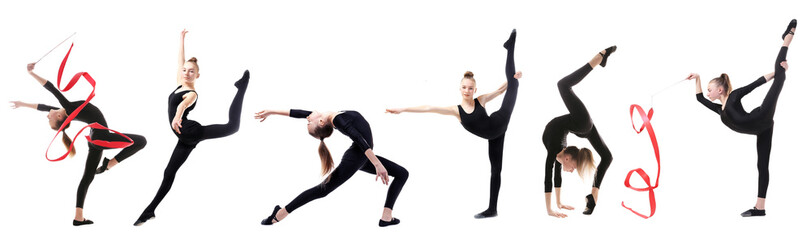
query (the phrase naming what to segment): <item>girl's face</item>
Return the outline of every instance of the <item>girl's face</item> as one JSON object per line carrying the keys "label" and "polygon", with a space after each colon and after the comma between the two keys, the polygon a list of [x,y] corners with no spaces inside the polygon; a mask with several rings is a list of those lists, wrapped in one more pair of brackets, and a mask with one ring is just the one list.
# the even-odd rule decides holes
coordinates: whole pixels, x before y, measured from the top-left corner
{"label": "girl's face", "polygon": [[707,92],[708,90],[707,97],[712,101],[714,101],[721,98],[721,96],[725,93],[725,89],[714,82],[711,82],[708,86]]}
{"label": "girl's face", "polygon": [[563,171],[568,172],[573,172],[575,169],[575,164],[570,154],[561,154],[555,159],[561,164],[562,168]]}
{"label": "girl's face", "polygon": [[314,135],[315,131],[316,128],[324,125],[324,120],[322,119],[322,115],[320,112],[314,111],[309,115],[307,117],[307,129],[309,134],[310,132],[310,135]]}
{"label": "girl's face", "polygon": [[470,79],[466,78],[464,79],[463,79],[460,85],[460,92],[464,100],[465,99],[472,99],[474,94],[476,93],[476,82]]}
{"label": "girl's face", "polygon": [[50,127],[53,129],[58,130],[60,126],[57,123],[62,120],[64,120],[66,116],[65,116],[58,110],[53,110],[53,109],[48,112],[47,116],[49,123]]}
{"label": "girl's face", "polygon": [[197,68],[194,63],[189,62],[185,62],[182,71],[181,69],[181,74],[183,81],[190,83],[194,82],[199,76],[199,73]]}

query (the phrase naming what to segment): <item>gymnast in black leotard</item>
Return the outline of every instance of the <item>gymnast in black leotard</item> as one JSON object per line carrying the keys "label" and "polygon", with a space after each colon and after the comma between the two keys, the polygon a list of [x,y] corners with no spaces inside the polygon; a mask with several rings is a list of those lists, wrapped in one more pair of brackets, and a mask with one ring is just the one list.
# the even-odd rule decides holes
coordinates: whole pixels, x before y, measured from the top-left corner
{"label": "gymnast in black leotard", "polygon": [[[694,73],[690,74],[687,79],[696,79],[696,99],[705,106],[714,112],[719,114],[723,123],[734,131],[757,136],[757,148],[758,158],[757,162],[758,174],[758,193],[755,207],[742,213],[742,217],[759,216],[765,216],[765,201],[769,180],[769,172],[768,167],[769,163],[775,112],[777,101],[785,80],[785,72],[788,67],[786,59],[787,51],[793,37],[796,26],[796,20],[792,20],[783,35],[783,43],[774,64],[774,72],[765,75],[746,86],[733,90],[728,75],[724,74],[717,78],[711,80],[708,86],[708,100],[702,96],[702,90],[700,76]],[[742,98],[753,90],[773,79],[774,83],[768,91],[761,105],[748,113],[744,109],[741,102]],[[711,103],[716,100],[720,100],[722,104]]]}
{"label": "gymnast in black leotard", "polygon": [[283,208],[277,205],[270,216],[262,221],[262,225],[271,225],[281,220],[298,208],[313,200],[325,197],[354,175],[358,170],[377,175],[376,179],[381,178],[383,183],[388,185],[390,176],[394,177],[389,187],[382,216],[378,225],[382,227],[399,224],[400,220],[392,217],[393,207],[401,190],[406,182],[409,174],[407,170],[399,165],[383,157],[375,155],[373,151],[374,144],[371,129],[368,123],[361,114],[355,111],[329,112],[323,113],[292,109],[287,111],[264,110],[256,113],[255,118],[263,121],[270,115],[282,115],[297,118],[306,118],[308,122],[308,131],[310,135],[320,140],[319,153],[322,164],[322,173],[326,175],[332,169],[333,163],[332,157],[324,142],[325,138],[331,136],[334,128],[351,139],[354,143],[345,152],[340,163],[323,182],[303,192]]}
{"label": "gymnast in black leotard", "polygon": [[197,122],[187,118],[189,113],[196,105],[197,93],[194,89],[195,80],[200,76],[197,59],[193,57],[186,62],[184,51],[184,39],[187,32],[184,28],[181,34],[181,41],[178,62],[177,87],[168,97],[168,114],[172,129],[178,140],[165,170],[162,182],[154,198],[142,213],[133,225],[138,226],[155,217],[154,211],[171,188],[178,170],[187,159],[198,143],[204,140],[228,136],[237,132],[239,128],[242,105],[249,81],[249,71],[245,71],[241,79],[235,82],[237,91],[229,109],[229,121],[225,124],[216,124],[204,126]]}
{"label": "gymnast in black leotard", "polygon": [[[491,173],[489,203],[488,209],[475,215],[474,218],[485,218],[497,216],[497,204],[501,181],[502,162],[504,138],[516,100],[519,83],[522,73],[515,71],[514,56],[514,49],[517,31],[513,30],[509,38],[503,45],[508,52],[505,70],[507,81],[496,91],[472,98],[476,91],[476,82],[471,71],[466,72],[461,82],[460,90],[462,95],[462,105],[444,107],[424,106],[386,109],[388,113],[398,114],[404,112],[415,112],[419,113],[426,112],[455,116],[461,123],[464,128],[475,135],[488,140],[489,146],[489,155],[491,166]],[[488,116],[485,107],[488,102],[506,92],[500,109]]]}
{"label": "gymnast in black leotard", "polygon": [[[94,179],[95,175],[102,172],[123,161],[143,148],[146,144],[146,139],[142,136],[134,134],[124,134],[128,137],[133,140],[133,144],[123,149],[112,159],[104,158],[103,165],[99,168],[99,163],[102,157],[102,151],[109,148],[88,143],[89,148],[84,172],[77,191],[76,206],[76,210],[75,217],[73,221],[74,226],[84,225],[93,223],[94,222],[83,217],[83,208],[88,188]],[[50,82],[34,73],[35,63],[30,63],[28,67],[29,74],[32,76],[42,85],[57,98],[62,108],[53,107],[43,104],[34,104],[17,101],[12,101],[12,108],[26,107],[48,112],[49,125],[55,130],[59,129],[69,115],[86,101],[68,101],[58,89]],[[86,123],[97,123],[103,126],[108,127],[107,123],[101,111],[92,103],[88,103],[78,114],[74,119]],[[117,141],[128,141],[123,137],[105,130],[92,129],[90,135],[92,140]],[[70,151],[70,156],[75,155],[75,149],[69,147],[71,144],[71,140],[63,129],[62,136],[62,140],[65,145]],[[69,124],[64,128],[66,129],[71,125]]]}
{"label": "gymnast in black leotard", "polygon": [[[591,194],[586,196],[586,208],[582,214],[590,215],[594,210],[600,185],[607,170],[613,159],[610,151],[603,141],[594,125],[584,104],[573,92],[572,87],[581,81],[598,64],[605,67],[608,56],[616,50],[616,45],[604,50],[592,58],[590,62],[558,82],[558,88],[565,105],[570,113],[555,118],[548,123],[544,131],[542,139],[547,151],[545,174],[545,195],[547,212],[550,216],[559,217],[567,217],[567,215],[553,210],[551,206],[551,193],[554,182],[556,200],[558,209],[572,210],[575,208],[561,203],[560,198],[560,189],[562,181],[561,170],[571,172],[576,169],[582,178],[594,169],[594,160],[591,151],[586,148],[578,148],[574,146],[567,146],[566,139],[568,133],[572,133],[581,138],[587,138],[600,156],[601,160],[594,177]],[[553,165],[555,171],[553,180]]]}

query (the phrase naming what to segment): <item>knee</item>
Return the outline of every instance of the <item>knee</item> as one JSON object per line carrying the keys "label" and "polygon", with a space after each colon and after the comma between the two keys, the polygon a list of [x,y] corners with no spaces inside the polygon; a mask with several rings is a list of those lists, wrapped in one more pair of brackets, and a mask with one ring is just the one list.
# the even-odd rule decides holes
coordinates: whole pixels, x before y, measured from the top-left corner
{"label": "knee", "polygon": [[565,78],[563,79],[562,79],[557,82],[557,86],[560,92],[562,93],[570,88],[568,86],[565,82]]}
{"label": "knee", "polygon": [[491,165],[491,175],[494,176],[500,176],[500,174],[502,170],[502,166]]}
{"label": "knee", "polygon": [[393,176],[395,177],[395,180],[404,182],[408,180],[409,174],[408,170],[407,170],[403,168],[401,172],[399,172],[397,176]]}
{"label": "knee", "polygon": [[611,164],[613,160],[613,157],[611,153],[609,152],[605,152],[607,153],[603,156],[601,156],[601,160],[600,165],[604,165],[607,166]]}
{"label": "knee", "polygon": [[758,170],[760,174],[768,174],[769,169],[768,168],[768,162],[766,161],[759,161],[757,165]]}
{"label": "knee", "polygon": [[130,137],[133,141],[133,146],[137,149],[139,150],[142,149],[146,146],[147,142],[146,138],[142,136],[138,136],[134,137]]}

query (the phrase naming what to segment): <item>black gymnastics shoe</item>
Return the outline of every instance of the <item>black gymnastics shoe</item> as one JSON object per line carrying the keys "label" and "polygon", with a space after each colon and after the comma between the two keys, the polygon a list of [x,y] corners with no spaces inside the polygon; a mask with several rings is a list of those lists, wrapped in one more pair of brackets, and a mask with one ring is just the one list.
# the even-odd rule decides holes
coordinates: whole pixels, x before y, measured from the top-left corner
{"label": "black gymnastics shoe", "polygon": [[106,171],[110,160],[111,159],[105,158],[104,159],[101,166],[97,169],[95,174],[100,174]]}
{"label": "black gymnastics shoe", "polygon": [[794,32],[790,30],[793,28],[796,28],[797,22],[797,20],[796,19],[792,19],[790,23],[785,31],[782,36],[782,40],[783,38],[784,40],[787,35],[792,34],[793,36]]}
{"label": "black gymnastics shoe", "polygon": [[261,224],[264,225],[270,225],[274,224],[273,221],[274,219],[278,224],[279,220],[276,218],[276,214],[281,210],[281,207],[278,205],[276,205],[271,215],[267,218],[263,220],[262,220]]}
{"label": "black gymnastics shoe", "polygon": [[400,223],[400,220],[396,218],[392,218],[392,220],[391,221],[387,221],[379,220],[379,227],[384,227],[394,225],[396,225]]}
{"label": "black gymnastics shoe", "polygon": [[590,194],[586,196],[587,204],[586,203],[586,208],[583,212],[584,215],[591,215],[594,210],[594,209],[596,206],[596,202],[592,194]]}
{"label": "black gymnastics shoe", "polygon": [[504,48],[509,50],[510,49],[514,48],[514,46],[516,39],[516,29],[513,29],[509,38],[503,45]]}
{"label": "black gymnastics shoe", "polygon": [[146,213],[148,212],[145,212],[141,214],[141,215],[138,219],[134,224],[134,226],[140,226],[143,224],[147,221],[155,218],[155,214],[152,212]]}
{"label": "black gymnastics shoe", "polygon": [[73,226],[77,226],[93,224],[94,222],[88,219],[85,219],[82,221],[73,220]]}
{"label": "black gymnastics shoe", "polygon": [[249,81],[250,75],[249,70],[245,70],[244,74],[243,74],[242,78],[234,83],[234,86],[240,89],[247,87]]}
{"label": "black gymnastics shoe", "polygon": [[600,64],[599,65],[603,67],[605,67],[606,66],[608,57],[615,51],[616,51],[617,47],[615,45],[605,49],[606,53],[604,55],[601,51],[600,55],[602,56],[602,60]]}
{"label": "black gymnastics shoe", "polygon": [[479,219],[495,217],[498,216],[497,212],[498,211],[489,209],[475,215],[474,216],[475,219]]}
{"label": "black gymnastics shoe", "polygon": [[741,214],[742,217],[747,217],[760,216],[764,216],[766,215],[765,210],[760,210],[755,207],[752,208],[742,213]]}

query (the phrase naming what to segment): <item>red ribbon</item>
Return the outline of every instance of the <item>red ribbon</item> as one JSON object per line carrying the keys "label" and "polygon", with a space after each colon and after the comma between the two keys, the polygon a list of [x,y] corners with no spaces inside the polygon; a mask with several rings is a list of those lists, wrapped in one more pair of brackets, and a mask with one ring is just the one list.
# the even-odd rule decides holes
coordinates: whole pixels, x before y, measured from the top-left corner
{"label": "red ribbon", "polygon": [[[657,163],[657,177],[654,185],[652,186],[650,182],[650,178],[646,172],[643,169],[639,168],[632,170],[627,174],[625,181],[625,186],[636,191],[648,191],[650,204],[650,215],[644,215],[626,206],[623,200],[622,206],[637,215],[645,219],[653,216],[656,209],[656,204],[654,192],[654,189],[658,187],[659,183],[659,176],[661,167],[660,162],[660,157],[658,143],[654,131],[650,122],[654,112],[652,108],[651,108],[646,115],[641,106],[634,104],[630,106],[630,112],[633,129],[639,134],[640,133],[647,128],[655,154]],[[638,188],[631,186],[630,179],[633,173],[637,173],[646,184],[648,186],[643,188]],[[633,121],[634,109],[638,112],[643,122],[642,126],[638,131]]]}
{"label": "red ribbon", "polygon": [[[95,122],[89,124],[78,131],[76,135],[72,138],[72,142],[67,152],[59,158],[54,159],[48,158],[48,151],[54,141],[59,135],[59,134],[83,109],[95,95],[95,80],[86,72],[78,72],[73,76],[64,89],[60,89],[61,92],[67,92],[77,83],[80,78],[84,77],[93,89],[83,104],[81,105],[68,116],[59,129],[46,150],[45,156],[48,161],[59,161],[64,159],[68,156],[70,149],[74,149],[75,140],[83,130],[89,127],[93,129],[108,130],[123,137],[129,141],[116,141],[92,140],[90,136],[86,136],[89,143],[102,147],[113,148],[124,148],[130,146],[135,142],[132,139],[121,133],[103,126]],[[57,84],[57,89],[59,89],[63,72],[65,66],[73,46],[73,42],[70,48],[60,65],[58,73]]]}

